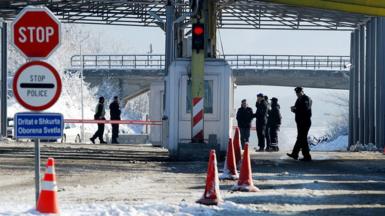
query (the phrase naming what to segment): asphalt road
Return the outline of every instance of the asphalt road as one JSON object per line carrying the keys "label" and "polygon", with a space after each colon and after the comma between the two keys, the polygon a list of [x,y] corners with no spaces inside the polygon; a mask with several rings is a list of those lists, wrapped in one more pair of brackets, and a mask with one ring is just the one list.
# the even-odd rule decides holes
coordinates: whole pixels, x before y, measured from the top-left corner
{"label": "asphalt road", "polygon": [[[385,156],[381,153],[361,152],[313,152],[314,162],[305,162],[295,161],[285,156],[286,152],[270,153],[265,152],[261,153],[251,152],[254,184],[262,190],[256,193],[231,192],[230,188],[236,182],[226,181],[220,183],[221,194],[225,201],[230,201],[248,208],[255,209],[256,214],[262,212],[268,215],[294,214],[299,215],[385,215]],[[42,156],[42,172],[47,157],[55,157],[60,203],[85,203],[124,202],[130,204],[153,202],[176,203],[186,202],[193,203],[203,194],[207,166],[207,162],[177,162],[168,160],[166,149],[152,147],[148,145],[87,145],[55,144],[43,143],[41,148]],[[0,202],[14,203],[33,203],[34,197],[33,143],[0,143]],[[220,172],[223,166],[223,162],[218,162]]]}

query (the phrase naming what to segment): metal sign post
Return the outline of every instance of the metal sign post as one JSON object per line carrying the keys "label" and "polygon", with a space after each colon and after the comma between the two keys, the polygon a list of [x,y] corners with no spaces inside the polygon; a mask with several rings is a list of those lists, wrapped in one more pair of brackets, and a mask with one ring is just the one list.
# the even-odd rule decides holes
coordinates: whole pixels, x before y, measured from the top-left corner
{"label": "metal sign post", "polygon": [[57,139],[63,136],[64,122],[64,118],[62,114],[58,113],[51,113],[30,112],[26,113],[18,113],[14,116],[15,128],[15,138],[34,138],[35,149],[34,153],[35,153],[35,188],[36,205],[37,203],[40,191],[40,166],[40,139]]}
{"label": "metal sign post", "polygon": [[[12,43],[25,57],[36,59],[48,58],[60,45],[61,39],[61,23],[49,9],[44,7],[26,7],[21,11],[12,24],[12,35],[11,37]],[[30,110],[39,112],[47,109],[54,105],[60,96],[62,87],[60,76],[56,69],[46,62],[38,61],[33,61],[25,64],[19,68],[15,74],[13,82],[13,90],[16,100],[24,107]],[[63,115],[59,113],[17,113],[14,118],[15,134],[15,138],[23,138],[34,139],[35,147],[35,189],[36,207],[37,207],[40,191],[40,138],[49,139],[54,139],[61,138],[63,134],[64,124]]]}
{"label": "metal sign post", "polygon": [[35,159],[35,202],[37,207],[40,191],[40,166],[41,162],[40,157],[40,139],[35,139]]}

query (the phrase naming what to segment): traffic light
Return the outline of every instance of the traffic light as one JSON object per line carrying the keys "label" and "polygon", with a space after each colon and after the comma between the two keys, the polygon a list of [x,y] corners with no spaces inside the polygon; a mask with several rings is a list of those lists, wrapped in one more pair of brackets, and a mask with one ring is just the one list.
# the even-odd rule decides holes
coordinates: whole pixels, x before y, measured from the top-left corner
{"label": "traffic light", "polygon": [[204,48],[204,24],[200,23],[196,23],[192,25],[192,49],[194,49],[198,51],[199,53],[199,50],[203,50]]}

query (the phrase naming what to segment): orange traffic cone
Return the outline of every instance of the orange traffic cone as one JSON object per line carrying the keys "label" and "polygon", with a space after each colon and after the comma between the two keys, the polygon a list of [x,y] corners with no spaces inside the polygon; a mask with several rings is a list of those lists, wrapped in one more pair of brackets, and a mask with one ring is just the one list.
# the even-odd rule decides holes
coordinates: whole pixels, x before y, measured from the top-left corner
{"label": "orange traffic cone", "polygon": [[248,149],[248,143],[246,143],[244,147],[244,151],[242,165],[240,173],[240,176],[237,184],[233,186],[232,190],[235,191],[254,192],[260,191],[259,190],[259,189],[253,185],[252,175],[250,159]]}
{"label": "orange traffic cone", "polygon": [[241,162],[241,156],[242,156],[241,152],[242,146],[241,148],[240,134],[239,127],[236,127],[233,141],[235,156],[236,165],[238,166],[242,165],[240,164]]}
{"label": "orange traffic cone", "polygon": [[37,210],[41,213],[57,214],[59,211],[57,197],[57,191],[56,178],[54,168],[54,158],[48,158],[48,161],[46,167],[46,172],[43,179],[41,191],[39,197],[37,206]]}
{"label": "orange traffic cone", "polygon": [[216,157],[215,150],[211,150],[210,155],[208,166],[208,170],[207,174],[205,191],[201,199],[200,199],[196,202],[202,204],[207,205],[217,205],[224,200],[221,199],[219,188],[219,182],[217,166],[217,162]]}
{"label": "orange traffic cone", "polygon": [[224,180],[235,180],[239,178],[235,161],[234,149],[232,140],[233,139],[229,138],[227,150],[227,154],[224,166],[223,173],[219,178],[219,179]]}

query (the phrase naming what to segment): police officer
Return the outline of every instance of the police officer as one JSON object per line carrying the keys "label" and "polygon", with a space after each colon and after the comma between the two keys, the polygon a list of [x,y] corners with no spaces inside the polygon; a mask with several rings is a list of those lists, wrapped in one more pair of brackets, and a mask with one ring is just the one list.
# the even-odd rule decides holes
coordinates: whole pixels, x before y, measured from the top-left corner
{"label": "police officer", "polygon": [[248,105],[246,99],[243,99],[241,102],[241,107],[238,109],[236,118],[240,132],[242,149],[244,148],[244,144],[249,141],[250,134],[251,122],[254,117],[253,111],[252,108],[248,107]]}
{"label": "police officer", "polygon": [[[100,97],[99,100],[99,102],[96,107],[95,112],[94,119],[97,120],[105,120],[105,112],[104,101],[105,101],[104,97]],[[100,144],[104,144],[106,143],[103,139],[104,130],[105,124],[103,123],[98,123],[98,128],[94,135],[90,138],[91,141],[94,145],[95,143],[95,139],[98,138],[99,138],[100,142]]]}
{"label": "police officer", "polygon": [[[110,116],[111,120],[121,120],[120,114],[121,116],[121,109],[120,111],[118,96],[115,96],[113,101],[109,106],[110,112]],[[112,139],[111,143],[114,144],[118,144],[117,137],[118,139],[119,129],[119,124],[111,124],[112,128]]]}
{"label": "police officer", "polygon": [[268,151],[279,151],[278,142],[278,132],[280,128],[281,122],[282,117],[280,111],[280,106],[278,103],[278,99],[274,97],[271,100],[271,109],[269,110],[268,117],[268,121],[267,126],[269,129],[270,140],[271,142],[269,147],[268,145]]}
{"label": "police officer", "polygon": [[[271,144],[270,132],[270,128],[268,124],[266,126],[265,132],[266,146],[266,150],[268,150],[270,148]],[[264,95],[264,99],[267,105],[267,120],[269,117],[268,118],[271,109],[271,105],[270,105],[268,96],[266,95]]]}
{"label": "police officer", "polygon": [[257,108],[255,115],[256,119],[256,127],[258,139],[258,143],[259,149],[258,151],[264,151],[265,145],[265,136],[267,121],[267,113],[268,109],[266,101],[264,99],[264,95],[261,93],[260,92],[257,96],[256,108]]}
{"label": "police officer", "polygon": [[302,87],[296,87],[295,90],[297,98],[295,105],[291,107],[291,111],[295,114],[295,119],[297,126],[297,130],[298,134],[297,136],[297,140],[291,154],[286,154],[290,157],[296,160],[298,159],[298,155],[300,150],[302,150],[303,157],[302,161],[311,161],[312,159],[311,157],[307,138],[309,130],[311,126],[311,122],[312,110],[311,111],[312,104],[312,100],[306,95],[305,95]]}

